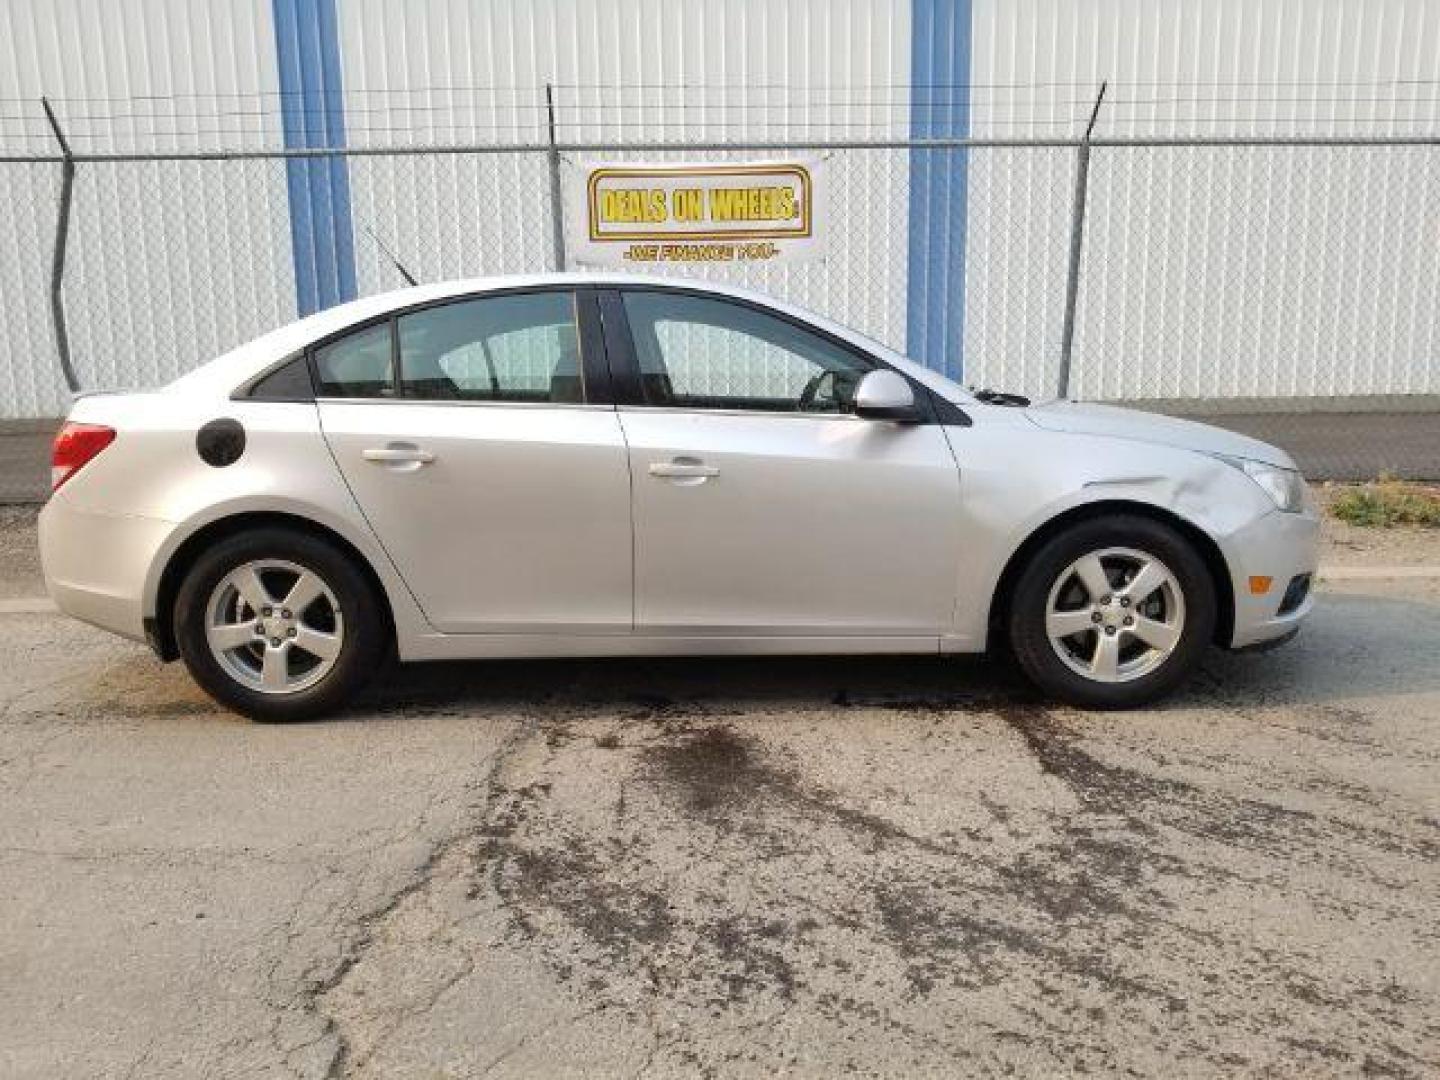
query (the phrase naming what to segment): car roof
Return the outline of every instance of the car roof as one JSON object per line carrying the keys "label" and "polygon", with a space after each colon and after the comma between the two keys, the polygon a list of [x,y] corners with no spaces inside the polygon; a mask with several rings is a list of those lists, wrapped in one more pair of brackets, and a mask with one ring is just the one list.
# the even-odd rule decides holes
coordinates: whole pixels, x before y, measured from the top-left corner
{"label": "car roof", "polygon": [[436,301],[511,289],[558,286],[682,288],[745,300],[800,319],[899,366],[945,396],[962,402],[969,396],[959,393],[959,387],[934,371],[915,364],[883,344],[819,314],[758,291],[721,282],[677,276],[646,275],[620,271],[576,271],[468,278],[420,285],[363,297],[292,322],[241,345],[169,384],[167,392],[228,397],[233,390],[277,362],[315,342],[350,327],[391,312]]}

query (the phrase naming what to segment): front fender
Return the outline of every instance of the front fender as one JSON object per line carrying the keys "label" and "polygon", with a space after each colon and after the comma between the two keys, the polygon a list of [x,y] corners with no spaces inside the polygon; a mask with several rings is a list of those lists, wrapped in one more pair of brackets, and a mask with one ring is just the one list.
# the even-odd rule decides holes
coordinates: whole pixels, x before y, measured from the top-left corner
{"label": "front fender", "polygon": [[1230,538],[1275,509],[1267,495],[1243,473],[1215,457],[1196,452],[1109,437],[1038,430],[1032,427],[980,425],[947,429],[961,472],[961,499],[966,535],[975,538],[960,560],[953,648],[983,650],[998,586],[1007,565],[1031,537],[1059,517],[1085,506],[1110,502],[1140,504],[1179,518],[1214,540],[1234,577]]}

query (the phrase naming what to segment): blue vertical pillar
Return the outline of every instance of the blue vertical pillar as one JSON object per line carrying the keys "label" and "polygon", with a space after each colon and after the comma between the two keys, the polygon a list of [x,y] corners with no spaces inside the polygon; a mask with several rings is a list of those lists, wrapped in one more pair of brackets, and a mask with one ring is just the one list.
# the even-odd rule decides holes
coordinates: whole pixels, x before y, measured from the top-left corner
{"label": "blue vertical pillar", "polygon": [[[346,145],[337,21],[334,0],[272,0],[277,53],[284,144],[286,148],[332,148]],[[342,157],[287,158],[286,163],[292,246],[299,314],[304,316],[356,297],[354,248],[347,161]]]}
{"label": "blue vertical pillar", "polygon": [[[912,358],[957,379],[963,376],[968,150],[910,150],[907,352]],[[912,0],[910,136],[916,139],[963,138],[968,135],[971,49],[971,0]]]}

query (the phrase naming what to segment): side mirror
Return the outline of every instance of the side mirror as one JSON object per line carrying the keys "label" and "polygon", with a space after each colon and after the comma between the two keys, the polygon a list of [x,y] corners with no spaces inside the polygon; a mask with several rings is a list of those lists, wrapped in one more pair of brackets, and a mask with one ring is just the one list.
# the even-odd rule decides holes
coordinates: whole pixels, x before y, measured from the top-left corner
{"label": "side mirror", "polygon": [[897,422],[915,422],[921,418],[910,383],[896,372],[885,369],[870,371],[857,384],[854,395],[854,413],[861,418]]}

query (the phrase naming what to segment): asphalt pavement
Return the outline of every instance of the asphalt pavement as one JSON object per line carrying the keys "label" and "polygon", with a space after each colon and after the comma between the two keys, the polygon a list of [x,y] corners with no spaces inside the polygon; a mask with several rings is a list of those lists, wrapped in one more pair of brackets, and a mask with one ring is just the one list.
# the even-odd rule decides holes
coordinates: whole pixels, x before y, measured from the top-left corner
{"label": "asphalt pavement", "polygon": [[[1440,1075],[1440,787],[1440,581],[1323,585],[1313,622],[1291,646],[1265,655],[1212,654],[1192,686],[1162,708],[1098,715],[1043,704],[998,663],[929,658],[481,663],[392,670],[349,715],[297,726],[254,725],[215,709],[183,674],[134,645],[14,600],[0,612],[0,1076],[560,1077],[847,1075],[1426,1076]],[[36,596],[33,567],[9,556],[33,540],[27,517],[11,514],[5,532],[7,595]]]}
{"label": "asphalt pavement", "polygon": [[44,502],[49,492],[50,445],[60,421],[48,420],[29,421],[0,421],[0,504],[20,505]]}
{"label": "asphalt pavement", "polygon": [[1371,480],[1386,474],[1413,480],[1440,480],[1440,411],[1416,412],[1351,412],[1224,414],[1191,418],[1249,435],[1282,448],[1292,456],[1306,477],[1312,480]]}

